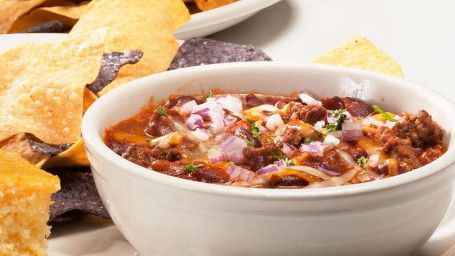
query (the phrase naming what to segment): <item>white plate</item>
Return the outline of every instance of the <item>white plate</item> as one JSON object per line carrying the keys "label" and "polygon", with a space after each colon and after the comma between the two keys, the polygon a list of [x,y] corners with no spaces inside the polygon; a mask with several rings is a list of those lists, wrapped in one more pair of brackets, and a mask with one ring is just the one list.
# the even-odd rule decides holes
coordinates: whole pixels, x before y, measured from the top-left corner
{"label": "white plate", "polygon": [[187,23],[175,31],[174,34],[177,39],[185,40],[194,37],[201,37],[212,34],[237,24],[255,14],[261,10],[281,0],[241,0],[215,9],[191,15],[191,21]]}
{"label": "white plate", "polygon": [[[60,224],[54,226],[49,242],[49,247],[48,252],[49,256],[99,256],[103,255],[122,256],[132,256],[136,254],[134,249],[127,241],[114,225],[105,225],[82,222],[72,222],[74,223]],[[436,231],[433,235],[413,256],[431,256],[442,255],[446,256],[455,255],[455,204],[449,210],[449,211]],[[0,35],[0,53],[20,43],[27,42],[53,42],[64,39],[65,34],[10,34],[6,35]],[[455,88],[450,89],[455,90]]]}

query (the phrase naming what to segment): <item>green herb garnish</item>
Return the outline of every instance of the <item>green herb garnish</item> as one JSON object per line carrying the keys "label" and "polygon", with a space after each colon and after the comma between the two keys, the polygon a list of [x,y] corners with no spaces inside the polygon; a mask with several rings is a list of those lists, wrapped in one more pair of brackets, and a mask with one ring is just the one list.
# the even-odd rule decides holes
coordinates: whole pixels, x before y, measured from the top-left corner
{"label": "green herb garnish", "polygon": [[341,109],[337,110],[333,110],[331,113],[332,117],[336,117],[338,116],[336,123],[336,125],[328,125],[327,127],[327,131],[330,132],[337,131],[342,129],[342,125],[344,121],[347,116],[344,112],[345,112],[345,109]]}
{"label": "green herb garnish", "polygon": [[357,161],[362,168],[368,163],[369,159],[367,159],[363,156],[361,157],[357,160]]}
{"label": "green herb garnish", "polygon": [[273,154],[273,158],[277,159],[278,160],[283,160],[287,159],[285,156],[279,155],[275,152]]}
{"label": "green herb garnish", "polygon": [[193,164],[189,164],[184,166],[185,170],[190,171],[192,172],[197,170],[202,167],[203,167],[203,164],[199,164],[195,165]]}
{"label": "green herb garnish", "polygon": [[246,141],[247,146],[254,146],[254,143],[248,140],[249,139],[244,139],[245,143]]}
{"label": "green herb garnish", "polygon": [[253,121],[251,124],[251,130],[254,138],[260,139],[262,135],[263,134],[259,132],[259,127],[257,127],[255,122]]}
{"label": "green herb garnish", "polygon": [[389,114],[383,110],[378,106],[376,105],[372,105],[372,106],[376,112],[380,113],[381,115],[389,121],[394,122],[396,122],[396,119],[395,119]]}
{"label": "green herb garnish", "polygon": [[311,142],[312,140],[312,138],[311,137],[307,137],[304,139],[304,143],[307,144]]}
{"label": "green herb garnish", "polygon": [[207,100],[207,98],[213,98],[214,96],[211,90],[209,90],[209,93],[205,98],[204,102],[208,101]]}
{"label": "green herb garnish", "polygon": [[145,139],[146,144],[147,143],[149,143],[153,140],[151,139]]}
{"label": "green herb garnish", "polygon": [[286,158],[285,160],[286,164],[286,166],[295,166],[295,163],[290,159]]}
{"label": "green herb garnish", "polygon": [[165,157],[165,159],[169,159],[170,155],[171,155],[171,151],[168,151]]}
{"label": "green herb garnish", "polygon": [[227,162],[230,164],[228,165],[234,165],[234,162],[232,161]]}
{"label": "green herb garnish", "polygon": [[161,108],[156,109],[155,111],[156,113],[161,115],[166,116],[167,114],[166,110],[164,110],[164,109],[160,107]]}

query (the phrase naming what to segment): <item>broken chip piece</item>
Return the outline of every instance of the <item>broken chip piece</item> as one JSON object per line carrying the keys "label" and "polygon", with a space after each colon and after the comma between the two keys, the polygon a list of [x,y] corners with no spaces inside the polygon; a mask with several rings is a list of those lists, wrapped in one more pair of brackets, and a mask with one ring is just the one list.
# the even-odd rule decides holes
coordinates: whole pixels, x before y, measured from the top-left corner
{"label": "broken chip piece", "polygon": [[98,76],[95,81],[87,86],[88,89],[95,94],[96,94],[113,81],[116,77],[121,67],[127,64],[136,64],[140,60],[144,53],[140,50],[131,50],[133,51],[104,53],[103,58]]}
{"label": "broken chip piece", "polygon": [[60,178],[61,190],[51,196],[54,203],[50,208],[50,214],[49,221],[57,220],[59,216],[65,215],[66,218],[68,213],[78,214],[79,213],[91,214],[108,220],[110,217],[102,202],[95,185],[92,174],[89,167],[80,167],[78,168],[50,169],[48,171],[56,175]]}
{"label": "broken chip piece", "polygon": [[269,56],[259,49],[251,45],[242,45],[214,40],[205,38],[193,38],[188,40],[187,40],[181,45],[168,70],[201,65],[234,62],[259,61],[269,61],[273,60]]}

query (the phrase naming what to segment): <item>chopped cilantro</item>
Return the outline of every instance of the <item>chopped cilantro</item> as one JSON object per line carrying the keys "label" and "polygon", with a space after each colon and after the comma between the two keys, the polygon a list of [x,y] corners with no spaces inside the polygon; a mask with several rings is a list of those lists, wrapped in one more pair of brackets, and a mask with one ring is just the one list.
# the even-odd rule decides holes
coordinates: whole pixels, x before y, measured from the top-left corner
{"label": "chopped cilantro", "polygon": [[234,162],[232,161],[227,162],[230,164],[228,165],[234,165]]}
{"label": "chopped cilantro", "polygon": [[245,143],[246,141],[247,146],[254,146],[254,143],[248,140],[249,139],[244,139]]}
{"label": "chopped cilantro", "polygon": [[295,163],[290,159],[286,158],[285,160],[286,164],[286,166],[295,166]]}
{"label": "chopped cilantro", "polygon": [[255,123],[255,121],[251,119],[247,119],[249,118],[245,119],[251,124]]}
{"label": "chopped cilantro", "polygon": [[273,158],[277,159],[278,160],[284,160],[287,158],[285,156],[279,155],[275,152],[273,154]]}
{"label": "chopped cilantro", "polygon": [[357,160],[360,166],[363,167],[368,163],[369,159],[367,159],[363,156],[361,157]]}
{"label": "chopped cilantro", "polygon": [[151,139],[145,139],[146,144],[147,143],[149,143],[153,140]]}
{"label": "chopped cilantro", "polygon": [[272,142],[270,139],[266,139],[266,143],[268,144]]}
{"label": "chopped cilantro", "polygon": [[164,110],[164,109],[160,107],[161,108],[156,109],[155,111],[156,113],[161,115],[166,116],[167,114],[166,110]]}
{"label": "chopped cilantro", "polygon": [[202,167],[203,167],[203,164],[199,164],[195,165],[193,164],[189,164],[184,166],[185,170],[190,171],[192,172],[197,170]]}
{"label": "chopped cilantro", "polygon": [[332,110],[331,114],[333,118],[338,117],[335,125],[329,125],[327,126],[327,130],[330,132],[337,131],[342,129],[342,125],[344,121],[347,116],[345,113],[344,115],[345,109],[340,109],[338,110]]}
{"label": "chopped cilantro", "polygon": [[204,101],[206,102],[207,100],[207,98],[213,98],[214,96],[211,90],[209,90],[209,94],[206,96]]}
{"label": "chopped cilantro", "polygon": [[389,121],[394,122],[396,122],[396,119],[395,119],[389,114],[383,110],[378,106],[376,105],[372,105],[372,106],[376,112],[380,113],[381,115]]}
{"label": "chopped cilantro", "polygon": [[171,155],[171,151],[168,151],[165,157],[165,159],[169,159],[170,155]]}
{"label": "chopped cilantro", "polygon": [[311,142],[312,140],[312,138],[311,137],[307,137],[304,139],[304,143],[307,144]]}
{"label": "chopped cilantro", "polygon": [[255,122],[253,121],[251,124],[251,130],[254,138],[260,139],[262,135],[263,134],[259,132],[259,128],[257,127]]}

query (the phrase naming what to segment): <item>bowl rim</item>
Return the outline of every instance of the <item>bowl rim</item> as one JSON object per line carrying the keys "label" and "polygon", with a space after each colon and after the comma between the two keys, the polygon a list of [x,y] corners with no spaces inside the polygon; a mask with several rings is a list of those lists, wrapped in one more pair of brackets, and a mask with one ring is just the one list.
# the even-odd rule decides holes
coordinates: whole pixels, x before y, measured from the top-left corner
{"label": "bowl rim", "polygon": [[[381,180],[374,181],[374,187],[369,182],[344,186],[306,189],[281,189],[249,188],[228,186],[198,182],[170,176],[144,168],[129,161],[118,155],[105,145],[95,126],[98,113],[106,108],[110,98],[125,97],[130,89],[130,86],[121,86],[101,97],[91,105],[84,115],[82,122],[82,134],[86,149],[91,152],[95,151],[104,160],[116,165],[123,171],[151,182],[155,182],[182,189],[207,194],[247,198],[259,198],[271,200],[292,199],[306,199],[311,200],[329,198],[333,198],[372,193],[393,188],[420,181],[430,176],[442,173],[455,163],[455,139],[451,133],[451,141],[445,154],[435,161],[410,172]],[[148,87],[155,80],[164,79],[171,76],[190,74],[194,72],[224,71],[234,68],[263,68],[267,67],[276,68],[297,68],[310,69],[314,71],[325,71],[335,73],[356,75],[395,84],[401,87],[410,87],[426,94],[430,98],[434,98],[438,105],[455,107],[455,103],[440,94],[429,89],[409,81],[387,75],[355,68],[312,63],[302,63],[275,61],[273,62],[244,62],[217,64],[185,68],[169,71],[141,78],[128,83],[140,87]],[[455,117],[450,121],[453,125],[452,130],[455,134]],[[98,171],[92,167],[92,171],[96,173]]]}

